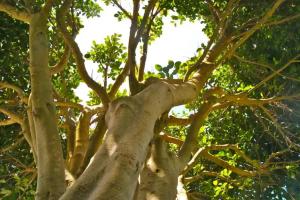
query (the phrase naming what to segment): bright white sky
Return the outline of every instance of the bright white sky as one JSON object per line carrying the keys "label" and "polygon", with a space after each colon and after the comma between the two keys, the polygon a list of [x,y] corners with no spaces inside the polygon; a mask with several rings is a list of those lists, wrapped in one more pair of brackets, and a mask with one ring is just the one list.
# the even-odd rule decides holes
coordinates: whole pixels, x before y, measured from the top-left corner
{"label": "bright white sky", "polygon": [[[153,71],[153,66],[156,64],[167,65],[168,60],[180,61],[184,61],[195,55],[196,49],[200,47],[201,43],[207,43],[207,38],[202,31],[203,26],[200,22],[194,23],[190,23],[186,22],[176,26],[172,25],[169,20],[164,20],[165,24],[163,28],[163,32],[162,36],[151,44],[148,48],[148,54],[146,66],[146,71]],[[104,9],[101,14],[101,17],[97,18],[83,20],[84,27],[80,32],[76,39],[83,54],[89,51],[93,40],[99,43],[103,42],[106,36],[116,33],[122,34],[122,41],[126,47],[127,45],[130,24],[129,20],[120,22],[113,16],[116,11],[116,9],[112,7],[103,7]],[[97,72],[97,64],[87,60],[85,64],[88,72],[92,76],[94,80],[102,80],[101,76]],[[88,100],[88,88],[85,84],[81,83],[79,87],[75,91],[76,93],[84,102]]]}

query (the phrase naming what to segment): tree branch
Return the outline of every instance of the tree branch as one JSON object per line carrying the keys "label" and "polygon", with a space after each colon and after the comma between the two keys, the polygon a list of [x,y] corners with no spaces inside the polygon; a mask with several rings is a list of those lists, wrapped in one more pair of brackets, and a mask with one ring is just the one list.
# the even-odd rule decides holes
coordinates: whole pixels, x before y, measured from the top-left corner
{"label": "tree branch", "polygon": [[244,93],[240,93],[242,94],[230,95],[226,95],[216,100],[222,103],[226,103],[228,102],[233,103],[238,105],[253,106],[263,106],[263,105],[272,103],[277,102],[283,100],[289,100],[296,99],[300,97],[300,94],[293,95],[287,96],[281,96],[268,98],[262,99],[256,99],[247,97]]}
{"label": "tree branch", "polygon": [[141,22],[141,24],[137,31],[134,41],[135,49],[141,37],[142,33],[143,33],[147,23],[148,23],[148,20],[151,12],[154,8],[156,3],[158,0],[149,0],[148,6],[146,7],[143,18]]}
{"label": "tree branch", "polygon": [[297,55],[286,63],[285,65],[271,74],[264,79],[256,85],[251,89],[247,92],[249,93],[253,91],[261,86],[268,81],[274,77],[289,66],[294,63],[299,63],[300,61],[296,59],[300,58],[300,54],[299,54]]}
{"label": "tree branch", "polygon": [[12,111],[11,111],[5,107],[4,106],[0,106],[0,112],[1,112],[6,115],[10,117],[10,119],[21,125],[23,124],[23,120],[21,116],[16,113]]}
{"label": "tree branch", "polygon": [[9,83],[4,82],[0,82],[0,89],[4,88],[8,88],[14,90],[17,94],[23,103],[27,104],[28,100],[28,99],[24,94],[21,88],[19,88],[19,87]]}
{"label": "tree branch", "polygon": [[274,71],[274,68],[266,64],[260,63],[259,63],[255,61],[248,60],[240,57],[235,54],[232,56],[234,57],[241,62],[248,64],[250,64],[264,67],[268,69],[269,69],[275,73],[276,73],[284,78],[294,81],[300,82],[300,80],[299,79],[287,76],[281,73],[276,71],[275,69]]}
{"label": "tree branch", "polygon": [[189,125],[193,120],[195,116],[196,115],[191,115],[187,118],[178,118],[173,116],[169,116],[166,120],[167,124],[171,126],[173,125],[184,126]]}
{"label": "tree branch", "polygon": [[215,20],[216,24],[219,24],[220,18],[221,15],[219,10],[216,8],[211,0],[204,0],[207,2],[208,6],[209,9],[211,13]]}
{"label": "tree branch", "polygon": [[160,135],[159,135],[161,139],[169,143],[171,143],[175,144],[179,146],[183,146],[182,145],[184,142],[181,140],[175,137],[173,137],[169,135],[164,131],[165,132],[160,133]]}
{"label": "tree branch", "polygon": [[[200,67],[203,62],[205,62],[209,64],[217,58],[217,57],[220,53],[227,45],[230,40],[230,38],[225,35],[226,25],[227,20],[230,16],[231,11],[234,7],[235,3],[236,3],[240,0],[230,0],[227,5],[225,10],[222,14],[218,12],[216,8],[214,9],[218,16],[218,25],[217,27],[214,31],[212,36],[209,40],[205,48],[203,53],[194,65],[190,67],[185,75],[184,80],[185,81],[187,81],[189,77],[194,71]],[[210,7],[214,8],[213,3],[211,0],[207,0],[209,7]],[[214,43],[216,39],[219,39],[216,43],[212,49],[211,48]]]}
{"label": "tree branch", "polygon": [[75,138],[74,151],[71,158],[70,159],[70,163],[68,167],[71,173],[76,177],[77,177],[81,174],[78,174],[80,168],[84,159],[87,149],[89,140],[89,127],[91,116],[92,115],[88,112],[83,112],[79,119],[78,126],[77,124]]}
{"label": "tree branch", "polygon": [[252,27],[248,30],[242,34],[241,38],[230,48],[226,54],[225,58],[231,57],[238,47],[239,47],[250,37],[258,30],[267,23],[268,20],[272,17],[275,12],[285,0],[276,0],[272,7],[268,10],[264,16]]}
{"label": "tree branch", "polygon": [[213,43],[216,38],[218,34],[217,30],[216,30],[214,35],[213,36],[210,40],[206,48],[204,53],[197,61],[194,65],[190,67],[185,75],[184,81],[187,81],[192,72],[198,69],[199,72],[200,68],[212,68],[209,70],[213,71],[221,62],[222,61],[216,61],[221,52],[226,48],[227,48],[229,41],[230,43],[230,37],[229,39],[226,35],[221,38],[213,45]]}
{"label": "tree branch", "polygon": [[220,174],[216,172],[206,171],[201,171],[203,172],[199,172],[201,173],[197,175],[192,177],[188,177],[184,178],[184,183],[188,183],[186,184],[197,181],[200,179],[203,179],[204,175],[205,176],[215,177],[219,179],[227,182],[233,185],[238,186],[238,182],[233,180],[231,179],[233,178],[223,176]]}
{"label": "tree branch", "polygon": [[263,167],[266,168],[270,165],[271,165],[271,161],[275,158],[282,155],[286,154],[291,151],[289,150],[291,149],[284,149],[284,150],[276,152],[274,152],[269,156],[265,162],[264,161]]}
{"label": "tree branch", "polygon": [[112,0],[113,3],[123,12],[126,16],[127,17],[130,19],[132,19],[132,17],[128,11],[122,7],[120,3],[116,0]]}
{"label": "tree branch", "polygon": [[13,18],[24,22],[29,24],[31,17],[29,13],[23,10],[19,10],[15,7],[9,4],[4,2],[4,0],[1,0],[0,3],[0,11],[4,12],[9,15],[9,16]]}
{"label": "tree branch", "polygon": [[67,45],[67,48],[66,46],[63,54],[61,58],[58,63],[51,67],[50,68],[50,74],[53,75],[58,73],[62,71],[65,67],[66,66],[70,56],[71,52],[70,48]]}
{"label": "tree branch", "polygon": [[6,126],[11,125],[17,123],[15,120],[11,119],[8,119],[0,121],[0,126]]}
{"label": "tree branch", "polygon": [[142,37],[143,45],[143,50],[142,55],[140,59],[140,64],[138,77],[138,81],[142,81],[144,77],[144,72],[146,63],[148,48],[149,36],[152,24],[152,19],[149,23],[149,24],[146,31],[145,32]]}
{"label": "tree branch", "polygon": [[130,75],[134,78],[135,68],[134,70],[135,64],[135,56],[134,39],[138,24],[139,8],[140,0],[133,0],[134,5],[133,6],[133,16],[132,16],[130,29],[128,47],[128,58],[127,60],[124,68],[117,78],[111,89],[109,93],[109,97],[112,99],[113,99],[119,88],[123,83],[129,72],[133,74]]}
{"label": "tree branch", "polygon": [[284,130],[275,118],[276,117],[273,117],[269,110],[265,108],[265,107],[261,105],[262,106],[259,106],[267,116],[274,124],[274,125],[281,135],[282,137],[285,141],[288,147],[289,146],[294,143],[287,137],[285,132]]}
{"label": "tree branch", "polygon": [[197,144],[197,138],[200,128],[203,124],[204,120],[206,119],[211,110],[213,103],[212,101],[208,101],[203,104],[195,115],[191,125],[189,129],[188,130],[186,138],[177,155],[179,159],[182,163],[182,166],[185,166],[188,161],[189,161],[191,153],[195,148]]}
{"label": "tree branch", "polygon": [[56,100],[55,105],[59,107],[64,107],[75,108],[81,111],[84,111],[85,107],[82,105],[77,103],[71,102],[67,102],[57,101]]}
{"label": "tree branch", "polygon": [[[239,168],[231,165],[226,161],[223,160],[209,153],[210,150],[219,150],[228,148],[231,145],[214,145],[210,146],[201,148],[195,153],[193,157],[189,162],[182,173],[185,174],[191,169],[193,168],[199,158],[204,158],[208,160],[233,172],[241,176],[252,177],[257,175],[261,172],[260,168],[256,169],[259,171],[250,171],[242,169]],[[242,152],[242,157],[248,162],[252,163],[259,167],[259,165],[254,161],[249,158],[243,153]]]}
{"label": "tree branch", "polygon": [[24,141],[24,137],[23,136],[19,138],[14,142],[12,144],[7,146],[0,149],[0,154],[2,154],[8,151],[10,151],[14,149],[20,144]]}
{"label": "tree branch", "polygon": [[269,26],[278,25],[289,22],[296,19],[300,17],[300,14],[296,14],[296,15],[289,16],[280,20],[277,20],[271,21],[265,24],[265,26]]}
{"label": "tree branch", "polygon": [[72,2],[72,0],[65,0],[63,4],[57,13],[56,19],[60,30],[66,43],[67,43],[73,54],[77,65],[77,67],[79,74],[83,80],[87,85],[89,87],[99,96],[104,106],[107,107],[110,100],[107,94],[105,89],[99,84],[92,79],[89,75],[86,70],[84,61],[83,56],[77,44],[71,35],[68,31],[66,27],[65,16]]}

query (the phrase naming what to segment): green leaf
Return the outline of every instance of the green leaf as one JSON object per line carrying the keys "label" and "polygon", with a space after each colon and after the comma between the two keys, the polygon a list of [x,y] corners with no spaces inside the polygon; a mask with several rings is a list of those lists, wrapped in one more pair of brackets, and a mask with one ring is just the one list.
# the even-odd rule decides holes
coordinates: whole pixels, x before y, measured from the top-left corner
{"label": "green leaf", "polygon": [[154,66],[157,71],[161,71],[162,70],[162,66],[158,64],[157,64]]}
{"label": "green leaf", "polygon": [[213,183],[214,186],[217,186],[218,184],[218,180],[214,180]]}

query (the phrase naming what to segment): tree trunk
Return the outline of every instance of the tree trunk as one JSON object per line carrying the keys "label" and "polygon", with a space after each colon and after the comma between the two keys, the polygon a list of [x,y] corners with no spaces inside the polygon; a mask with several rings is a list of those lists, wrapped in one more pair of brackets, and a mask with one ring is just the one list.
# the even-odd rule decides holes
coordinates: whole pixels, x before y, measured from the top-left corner
{"label": "tree trunk", "polygon": [[[69,200],[73,199],[82,200],[90,199],[105,200],[112,199],[116,200],[133,199],[139,175],[146,157],[149,145],[153,137],[154,124],[159,117],[163,113],[183,97],[174,95],[175,88],[171,88],[168,84],[161,82],[151,85],[143,91],[132,97],[121,98],[111,103],[106,115],[106,122],[108,129],[106,136],[103,143],[93,159],[93,161],[74,184],[69,189],[63,196],[61,200]],[[177,176],[174,184],[176,187]]]}
{"label": "tree trunk", "polygon": [[36,134],[37,158],[38,178],[36,199],[46,200],[51,199],[56,200],[62,195],[65,190],[64,177],[64,164],[57,127],[55,106],[53,101],[52,88],[48,64],[48,50],[47,27],[47,17],[42,12],[32,15],[30,23],[30,33],[29,37],[30,49],[30,65],[31,87],[31,109],[33,121],[32,132]]}

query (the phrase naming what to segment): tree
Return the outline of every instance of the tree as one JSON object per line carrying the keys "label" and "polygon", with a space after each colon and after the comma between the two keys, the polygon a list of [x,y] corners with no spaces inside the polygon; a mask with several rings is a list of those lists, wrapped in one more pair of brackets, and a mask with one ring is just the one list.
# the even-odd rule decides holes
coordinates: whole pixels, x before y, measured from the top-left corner
{"label": "tree", "polygon": [[[21,158],[27,162],[34,158],[36,169],[31,165],[25,168],[37,173],[36,199],[177,199],[202,199],[223,197],[227,199],[249,199],[296,198],[299,174],[299,103],[299,62],[300,55],[299,20],[300,2],[292,0],[271,0],[259,1],[219,0],[189,1],[185,0],[165,1],[151,0],[147,1],[133,0],[129,7],[124,1],[104,0],[104,4],[116,6],[119,10],[115,15],[119,20],[127,20],[131,22],[127,48],[119,41],[120,35],[116,34],[106,38],[103,44],[94,43],[92,49],[85,57],[98,63],[103,80],[93,80],[86,71],[84,57],[74,39],[82,26],[80,16],[92,17],[100,15],[101,7],[94,1],[55,1],[51,0],[34,2],[30,0],[18,2],[2,0],[0,4],[1,18],[4,27],[9,25],[21,32],[15,32],[8,29],[1,30],[1,46],[6,51],[1,53],[2,65],[10,66],[11,71],[1,70],[1,88],[0,125],[4,133],[3,144],[8,145],[0,150],[1,156],[8,152],[16,152],[13,157],[23,157],[17,151],[18,141],[10,147],[14,133],[20,130],[29,146],[32,157]],[[147,46],[162,34],[163,20],[170,16],[174,23],[185,21],[200,21],[205,24],[204,31],[210,40],[197,49],[195,56],[183,62],[170,60],[167,66],[155,65],[156,72],[146,72]],[[82,105],[73,91],[81,80],[92,90],[89,105]],[[179,105],[185,105],[185,109],[180,109],[185,116],[178,115],[171,109]],[[130,94],[120,89],[128,76]],[[3,169],[4,173],[10,173],[17,167],[11,163],[9,168]],[[11,198],[11,190],[1,190],[5,198]],[[138,62],[137,49],[142,52]],[[24,34],[29,36],[29,42],[24,38]],[[4,180],[3,185],[10,184]]]}

